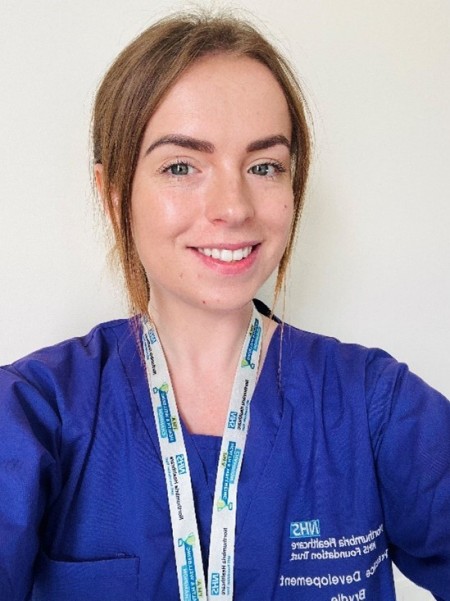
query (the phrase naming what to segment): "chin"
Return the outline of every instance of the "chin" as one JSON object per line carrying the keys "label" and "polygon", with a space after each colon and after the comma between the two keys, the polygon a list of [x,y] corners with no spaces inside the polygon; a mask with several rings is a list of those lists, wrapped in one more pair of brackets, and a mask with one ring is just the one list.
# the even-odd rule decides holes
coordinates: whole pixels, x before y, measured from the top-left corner
{"label": "chin", "polygon": [[238,312],[247,308],[252,301],[254,295],[247,296],[225,295],[217,296],[206,295],[198,301],[196,303],[198,308],[210,311],[225,312],[229,312],[231,313]]}

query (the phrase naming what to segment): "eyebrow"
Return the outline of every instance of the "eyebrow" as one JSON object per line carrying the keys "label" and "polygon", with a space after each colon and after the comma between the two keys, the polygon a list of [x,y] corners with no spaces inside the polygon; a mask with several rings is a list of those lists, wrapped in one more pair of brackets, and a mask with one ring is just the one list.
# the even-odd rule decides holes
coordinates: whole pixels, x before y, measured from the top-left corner
{"label": "eyebrow", "polygon": [[[155,148],[165,145],[173,145],[211,154],[215,151],[214,145],[207,141],[198,139],[188,136],[177,134],[169,134],[158,139],[149,146],[145,153],[145,156],[149,155]],[[248,144],[245,151],[252,152],[267,149],[280,144],[286,146],[290,151],[291,145],[288,139],[284,135],[278,134],[256,140]]]}
{"label": "eyebrow", "polygon": [[291,145],[288,139],[283,135],[279,134],[256,140],[250,143],[246,148],[247,152],[251,152],[256,151],[267,149],[280,144],[286,146],[290,151]]}
{"label": "eyebrow", "polygon": [[213,144],[206,141],[201,140],[188,136],[175,134],[171,134],[162,137],[152,143],[146,151],[145,156],[151,153],[154,149],[163,145],[174,145],[202,152],[213,153],[215,149]]}

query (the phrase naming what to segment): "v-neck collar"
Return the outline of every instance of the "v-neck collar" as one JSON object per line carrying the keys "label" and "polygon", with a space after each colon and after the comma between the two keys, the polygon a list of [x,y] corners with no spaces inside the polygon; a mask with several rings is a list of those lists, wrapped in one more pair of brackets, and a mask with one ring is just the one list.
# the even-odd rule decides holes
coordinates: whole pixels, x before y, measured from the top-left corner
{"label": "v-neck collar", "polygon": [[[282,327],[278,326],[273,335],[257,382],[250,409],[250,424],[239,482],[237,503],[236,542],[242,529],[255,492],[262,477],[274,447],[274,443],[282,420],[283,409],[282,386],[280,386],[279,362],[282,340],[281,332]],[[131,326],[129,332],[118,344],[118,351],[132,390],[138,411],[163,469],[158,437],[151,404],[144,363],[137,346],[136,332]],[[193,488],[196,493],[198,505],[211,504],[211,492],[201,458],[192,436],[182,422],[183,431],[190,467]],[[258,302],[257,309],[266,314],[268,308]]]}

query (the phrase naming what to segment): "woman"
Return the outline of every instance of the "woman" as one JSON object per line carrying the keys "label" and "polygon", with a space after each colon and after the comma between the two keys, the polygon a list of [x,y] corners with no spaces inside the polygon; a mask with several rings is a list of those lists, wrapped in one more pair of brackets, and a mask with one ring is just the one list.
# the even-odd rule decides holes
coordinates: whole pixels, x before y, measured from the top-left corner
{"label": "woman", "polygon": [[296,330],[272,318],[269,309],[251,300],[273,270],[278,269],[276,295],[281,290],[301,209],[309,162],[309,137],[303,97],[288,66],[268,42],[248,24],[229,18],[174,16],[151,27],[119,55],[98,90],[93,119],[94,173],[100,197],[111,224],[134,316],[131,320],[101,324],[88,335],[38,352],[1,370],[1,498],[0,599],[39,600],[229,599],[394,600],[391,559],[411,578],[441,599],[450,599],[450,441],[450,411],[448,402],[386,354]]}

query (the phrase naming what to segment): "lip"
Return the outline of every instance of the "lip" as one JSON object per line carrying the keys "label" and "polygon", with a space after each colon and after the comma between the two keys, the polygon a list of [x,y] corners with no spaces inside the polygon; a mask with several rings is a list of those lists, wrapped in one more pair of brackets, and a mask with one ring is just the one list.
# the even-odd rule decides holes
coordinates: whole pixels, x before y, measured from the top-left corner
{"label": "lip", "polygon": [[214,248],[222,250],[230,250],[232,251],[251,246],[252,247],[256,247],[261,243],[256,240],[251,241],[245,241],[237,243],[209,243],[200,245],[195,247],[190,247],[195,250],[199,248]]}
{"label": "lip", "polygon": [[[231,244],[215,244],[196,247],[190,247],[195,256],[207,267],[222,275],[238,275],[243,274],[249,270],[254,264],[259,254],[261,243],[243,242],[245,243]],[[215,248],[223,250],[236,250],[250,246],[252,247],[252,252],[245,258],[238,261],[226,262],[205,255],[198,251],[198,248]]]}

